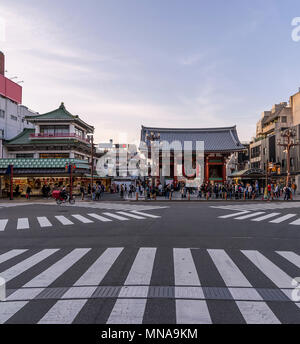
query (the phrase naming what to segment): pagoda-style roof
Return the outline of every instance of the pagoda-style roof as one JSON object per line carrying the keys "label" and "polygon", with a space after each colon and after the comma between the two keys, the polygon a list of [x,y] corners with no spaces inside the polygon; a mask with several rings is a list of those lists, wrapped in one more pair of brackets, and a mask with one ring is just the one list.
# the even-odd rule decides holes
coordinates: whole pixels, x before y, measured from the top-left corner
{"label": "pagoda-style roof", "polygon": [[81,120],[78,115],[72,115],[65,107],[64,103],[61,103],[60,107],[59,108],[47,113],[33,116],[27,116],[26,119],[27,120],[32,123],[51,122],[74,122],[85,128],[88,132],[94,132],[94,127]]}
{"label": "pagoda-style roof", "polygon": [[191,141],[193,142],[193,150],[196,150],[196,142],[203,141],[204,143],[204,149],[206,153],[229,152],[242,151],[245,147],[241,143],[238,137],[236,126],[231,127],[213,128],[160,128],[146,127],[142,126],[141,137],[141,141],[148,142],[146,135],[156,137],[154,138],[159,138],[160,142],[164,141],[169,143],[176,142],[180,142],[183,148],[184,146],[184,142]]}

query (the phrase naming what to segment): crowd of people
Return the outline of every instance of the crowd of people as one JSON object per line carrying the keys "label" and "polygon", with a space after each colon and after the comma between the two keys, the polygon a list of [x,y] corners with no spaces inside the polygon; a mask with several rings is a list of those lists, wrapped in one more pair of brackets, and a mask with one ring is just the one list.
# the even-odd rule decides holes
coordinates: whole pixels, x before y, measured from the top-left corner
{"label": "crowd of people", "polygon": [[[122,199],[127,198],[132,198],[136,196],[143,197],[147,199],[156,199],[157,196],[161,196],[167,199],[172,199],[175,192],[179,193],[182,199],[190,198],[194,194],[194,198],[201,199],[247,200],[262,199],[272,200],[277,199],[291,200],[296,193],[297,185],[293,182],[287,186],[282,183],[269,182],[266,186],[261,184],[257,181],[253,183],[208,183],[204,183],[197,188],[193,187],[187,187],[184,183],[180,183],[175,186],[173,183],[153,185],[145,181],[139,181],[136,185],[124,183],[125,184],[112,184],[108,191],[111,193],[118,193]],[[83,184],[80,187],[80,193],[82,201],[88,196],[94,201],[98,201],[102,199],[106,190],[104,185],[100,182],[93,185],[89,184],[86,188]],[[53,190],[59,190],[68,193],[69,188],[63,185],[59,187],[57,186],[52,190],[50,185],[45,184],[42,188],[42,194],[44,198],[51,198]],[[26,189],[26,198],[29,199],[32,191],[31,187],[28,185]],[[19,186],[16,186],[14,195],[19,196],[20,192]]]}

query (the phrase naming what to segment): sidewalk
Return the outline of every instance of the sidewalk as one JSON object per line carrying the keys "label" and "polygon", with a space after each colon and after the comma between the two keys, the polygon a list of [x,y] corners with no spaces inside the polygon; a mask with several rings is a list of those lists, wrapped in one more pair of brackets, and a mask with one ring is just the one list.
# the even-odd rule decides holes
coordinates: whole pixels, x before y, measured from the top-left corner
{"label": "sidewalk", "polygon": [[[196,194],[194,194],[190,195],[190,200],[188,199],[188,195],[186,198],[182,198],[180,192],[174,192],[171,200],[167,199],[163,196],[158,196],[156,197],[156,201],[163,202],[177,201],[186,202],[192,201],[195,202],[221,202],[221,201],[225,202],[227,201],[221,198],[216,199],[215,196],[212,197],[207,200],[204,196],[202,198],[198,198]],[[261,196],[253,200],[251,199],[237,199],[237,200],[233,198],[231,199],[227,199],[228,202],[267,202],[267,200],[261,198],[264,196]],[[132,201],[136,202],[136,196],[134,193],[131,198],[127,195],[125,198],[126,201]],[[139,194],[138,201],[150,202],[150,201],[154,202],[154,200],[145,199],[145,196],[140,196]],[[297,201],[300,201],[300,194],[295,194],[297,195],[293,195],[293,200],[288,201],[290,202]],[[271,202],[280,202],[278,201],[284,202],[284,196],[283,196],[278,199],[273,198],[275,199]]]}

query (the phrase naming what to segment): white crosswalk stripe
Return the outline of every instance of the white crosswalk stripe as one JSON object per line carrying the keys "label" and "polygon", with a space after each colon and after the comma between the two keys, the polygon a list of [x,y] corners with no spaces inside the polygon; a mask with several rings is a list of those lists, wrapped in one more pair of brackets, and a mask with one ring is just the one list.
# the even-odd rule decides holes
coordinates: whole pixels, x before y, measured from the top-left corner
{"label": "white crosswalk stripe", "polygon": [[[218,216],[219,219],[228,219],[233,218],[236,220],[242,221],[243,220],[247,220],[255,222],[261,222],[269,220],[271,220],[267,223],[274,224],[279,224],[288,221],[298,215],[294,214],[288,214],[280,216],[282,214],[277,212],[267,213],[265,211],[257,212],[253,212],[244,210],[237,213],[236,212],[232,213],[226,215]],[[300,226],[300,219],[298,219],[294,221],[289,223],[289,225]],[[222,207],[213,207],[214,208],[220,208]],[[221,208],[225,210],[225,207]],[[226,209],[230,209],[228,208],[226,206]],[[263,206],[262,209],[264,208]],[[236,210],[238,209],[233,209]]]}
{"label": "white crosswalk stripe", "polygon": [[[292,278],[280,265],[285,261],[275,263],[258,250],[237,250],[245,256],[244,261],[237,261],[236,256],[222,249],[201,249],[214,266],[213,272],[209,272],[201,259],[197,259],[196,248],[173,248],[172,256],[171,273],[174,277],[174,286],[157,286],[157,281],[151,286],[154,270],[162,268],[156,259],[159,249],[150,247],[138,249],[135,255],[126,249],[115,247],[98,252],[99,249],[79,248],[63,255],[59,254],[57,259],[52,258],[51,264],[45,260],[60,249],[47,249],[32,253],[28,250],[11,250],[0,255],[0,262],[13,265],[2,272],[0,267],[0,276],[13,283],[13,279],[27,271],[25,284],[17,289],[11,289],[6,300],[0,303],[0,323],[5,323],[17,315],[26,317],[30,320],[26,305],[35,304],[43,300],[55,300],[51,308],[46,311],[41,307],[38,320],[35,313],[35,320],[41,324],[72,324],[80,314],[84,317],[85,312],[89,312],[89,301],[99,298],[109,298],[114,300],[105,321],[108,324],[142,324],[145,320],[145,313],[148,302],[154,298],[166,298],[176,306],[169,312],[175,312],[176,324],[213,324],[214,312],[219,311],[214,307],[209,307],[209,300],[214,300],[207,294],[210,289],[219,289],[212,285],[202,285],[200,276],[210,273],[220,275],[227,291],[220,293],[214,291],[216,299],[234,303],[247,324],[277,324],[282,322],[284,307],[290,303],[279,298],[272,301],[281,303],[281,307],[272,307],[264,298],[265,292],[253,284],[253,274],[257,275],[257,281],[264,275],[276,286],[269,290],[273,298],[276,291],[286,295],[291,302]],[[119,263],[124,270],[124,259],[129,253],[133,262],[127,267],[129,272],[113,287],[109,284],[101,285],[108,276],[108,282],[115,276]],[[300,269],[300,256],[292,251],[276,251],[276,253]],[[68,283],[64,276],[69,274],[72,267],[78,272],[77,282]],[[12,259],[24,253],[27,258],[17,263]],[[30,269],[38,264],[44,264],[45,268],[41,270],[42,265],[37,269]],[[250,279],[247,275],[249,266],[252,270]],[[59,278],[61,288],[54,287]],[[101,291],[101,288],[109,288],[114,291]],[[65,285],[61,285],[61,281],[65,281]],[[88,257],[93,257],[92,262]],[[295,304],[300,308],[300,303]]]}
{"label": "white crosswalk stripe", "polygon": [[76,214],[71,216],[73,217],[79,221],[85,224],[92,223],[93,223],[93,221],[88,219],[88,218],[85,217],[81,215]]}
{"label": "white crosswalk stripe", "polygon": [[[247,298],[249,294],[249,287],[252,288],[251,284],[224,250],[208,250],[209,253],[214,263],[225,283],[227,287],[231,287],[229,289],[234,298],[237,296],[240,298]],[[266,324],[281,323],[279,321],[265,302],[249,301],[237,301],[236,303],[247,324]],[[252,298],[253,296],[260,301],[261,297],[255,289],[252,289]],[[236,294],[236,288],[240,288],[238,290],[239,295]]]}
{"label": "white crosswalk stripe", "polygon": [[128,212],[129,213],[124,212],[118,212],[118,214],[130,217],[132,218],[142,220],[146,218],[138,215],[136,215],[135,214]]}
{"label": "white crosswalk stripe", "polygon": [[52,225],[50,221],[49,221],[47,217],[37,217],[37,219],[39,223],[41,228],[53,227],[52,226]]}
{"label": "white crosswalk stripe", "polygon": [[29,229],[29,222],[28,218],[19,218],[17,224],[17,230]]}
{"label": "white crosswalk stripe", "polygon": [[300,226],[300,219],[299,219],[297,220],[296,220],[290,223],[290,225],[299,226]]}
{"label": "white crosswalk stripe", "polygon": [[112,220],[110,219],[108,219],[104,217],[94,213],[89,214],[87,215],[98,220],[102,222],[112,222]]}
{"label": "white crosswalk stripe", "polygon": [[56,263],[39,275],[27,283],[24,287],[26,288],[43,287],[48,287],[52,283],[62,274],[66,271],[80,259],[91,250],[89,249],[76,249]]}
{"label": "white crosswalk stripe", "polygon": [[18,276],[18,275],[34,266],[35,265],[39,263],[53,254],[59,250],[55,249],[45,249],[28,258],[21,262],[6,270],[2,272],[1,273],[1,277],[5,279],[6,281],[7,282]]}
{"label": "white crosswalk stripe", "polygon": [[245,215],[235,218],[237,220],[243,220],[255,217],[256,216],[262,215],[266,213],[263,212],[256,212],[254,213]]}
{"label": "white crosswalk stripe", "polygon": [[8,219],[1,219],[0,222],[0,231],[4,231],[8,222]]}
{"label": "white crosswalk stripe", "polygon": [[64,216],[55,216],[55,217],[61,224],[66,225],[74,225],[74,223],[72,222]]}
{"label": "white crosswalk stripe", "polygon": [[11,250],[5,253],[0,255],[0,264],[17,256],[27,251],[26,249],[13,249],[15,250]]}
{"label": "white crosswalk stripe", "polygon": [[129,219],[119,215],[111,213],[106,212],[104,213],[103,214],[103,215],[116,219],[122,221],[128,221]]}
{"label": "white crosswalk stripe", "polygon": [[296,216],[296,214],[288,214],[286,215],[285,215],[274,220],[270,221],[270,223],[278,224],[290,219]]}
{"label": "white crosswalk stripe", "polygon": [[235,217],[247,214],[248,213],[250,212],[247,211],[242,211],[242,212],[230,214],[229,215],[219,216],[220,219],[225,219],[233,217]]}
{"label": "white crosswalk stripe", "polygon": [[283,271],[263,255],[259,252],[251,250],[245,250],[241,252],[260,270],[264,273],[264,275],[268,277],[277,287],[282,288],[291,288],[291,282],[293,278],[291,277]]}
{"label": "white crosswalk stripe", "polygon": [[274,217],[280,215],[280,213],[273,213],[263,216],[253,219],[251,220],[255,222],[260,222]]}
{"label": "white crosswalk stripe", "polygon": [[144,217],[154,218],[157,219],[162,217],[155,215],[147,213],[146,213],[139,211],[131,211],[132,213],[143,216]]}
{"label": "white crosswalk stripe", "polygon": [[[141,324],[143,320],[144,313],[147,301],[147,296],[149,287],[144,287],[144,295],[145,299],[117,299],[117,300],[110,316],[106,324]],[[154,261],[156,253],[156,248],[141,248],[137,255],[130,271],[124,284],[125,285],[121,290],[120,294],[126,293],[126,286],[135,285],[149,285],[151,280],[152,273]]]}
{"label": "white crosswalk stripe", "polygon": [[[95,222],[89,218],[105,223],[111,222],[116,220],[121,221],[128,221],[133,219],[144,220],[149,220],[149,218],[160,218],[160,216],[150,214],[142,213],[138,213],[131,211],[117,211],[116,213],[108,212],[102,214],[92,213],[87,213],[86,215],[78,214],[72,214],[69,216],[83,224],[91,224]],[[55,224],[50,217],[42,216],[37,216],[36,218],[34,217],[32,221],[27,218],[17,218],[17,225],[16,229],[19,231],[32,228],[34,227],[34,222],[38,222],[40,229],[46,229],[51,227],[54,229],[56,228]],[[53,217],[61,224],[64,226],[73,226],[76,224],[66,216],[60,215],[54,215]],[[10,223],[10,219],[0,219],[0,232],[8,231],[8,224]]]}

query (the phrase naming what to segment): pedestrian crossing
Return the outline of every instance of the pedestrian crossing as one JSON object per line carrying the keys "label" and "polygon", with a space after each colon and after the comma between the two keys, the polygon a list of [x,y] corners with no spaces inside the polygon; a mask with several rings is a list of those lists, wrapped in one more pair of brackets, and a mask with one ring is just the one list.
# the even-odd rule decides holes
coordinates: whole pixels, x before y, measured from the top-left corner
{"label": "pedestrian crossing", "polygon": [[218,216],[218,219],[226,220],[227,219],[231,219],[239,221],[244,221],[242,220],[249,221],[259,223],[263,222],[267,222],[271,224],[287,224],[293,226],[300,226],[300,213],[283,214],[280,212],[268,212],[268,209],[262,211],[244,210],[236,212],[237,209],[226,208],[226,210],[235,210],[229,214],[223,215]]}
{"label": "pedestrian crossing", "polygon": [[[288,251],[270,251],[218,249],[176,248],[171,249],[148,247],[135,248],[111,247],[105,248],[46,249],[39,250],[15,249],[0,252],[0,277],[5,278],[7,288],[5,301],[0,302],[0,323],[26,323],[53,324],[69,324],[90,321],[111,324],[140,324],[160,321],[165,323],[174,317],[176,324],[205,324],[218,323],[220,313],[224,313],[226,319],[240,319],[240,323],[259,324],[300,323],[300,303],[292,297],[295,286],[291,283],[300,273],[300,256],[298,252]],[[169,310],[165,312],[166,300],[168,300]],[[160,318],[162,314],[168,314],[170,318]],[[95,319],[88,318],[94,313]],[[150,307],[155,302],[155,308]]]}
{"label": "pedestrian crossing", "polygon": [[139,220],[160,219],[161,216],[143,212],[133,210],[133,211],[104,212],[100,214],[95,213],[79,214],[71,214],[67,216],[62,215],[44,216],[40,216],[29,218],[5,219],[0,219],[0,233],[7,231],[10,223],[14,226],[17,231],[22,233],[33,228],[37,228],[41,230],[48,230],[46,229],[55,230],[59,226],[64,226],[87,225],[96,223],[121,222],[133,220]]}

